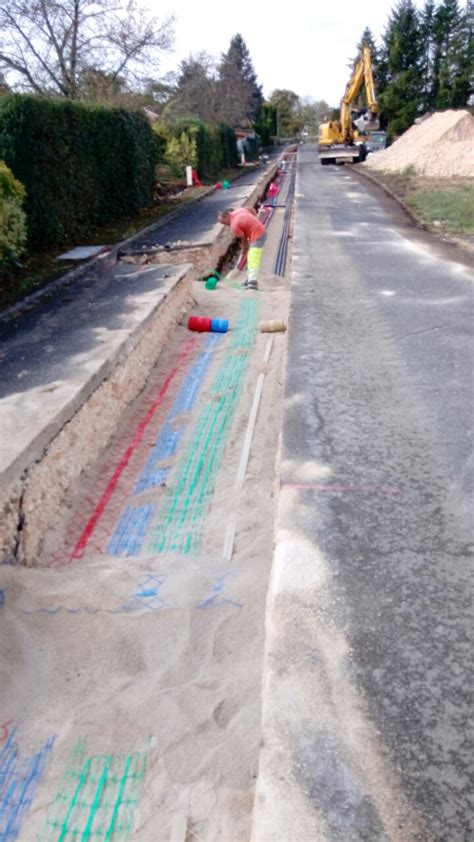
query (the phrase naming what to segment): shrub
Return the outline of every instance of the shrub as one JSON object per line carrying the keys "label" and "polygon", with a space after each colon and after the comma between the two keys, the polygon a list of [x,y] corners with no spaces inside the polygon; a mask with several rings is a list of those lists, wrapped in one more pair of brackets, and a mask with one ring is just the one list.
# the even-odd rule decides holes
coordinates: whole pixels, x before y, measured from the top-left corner
{"label": "shrub", "polygon": [[165,159],[170,166],[174,175],[179,176],[183,176],[186,170],[186,166],[196,167],[198,161],[197,146],[195,138],[189,136],[186,132],[182,132],[179,138],[171,138],[166,146]]}
{"label": "shrub", "polygon": [[16,262],[25,250],[27,237],[26,216],[22,208],[26,193],[25,189],[19,181],[14,178],[13,174],[3,161],[0,161],[0,267],[5,268]]}
{"label": "shrub", "polygon": [[237,165],[239,159],[234,130],[227,126],[209,126],[198,120],[190,118],[182,118],[171,125],[169,131],[174,138],[180,138],[183,132],[195,141],[197,149],[197,168],[199,175],[202,179],[215,177],[221,173],[223,168],[229,168]]}
{"label": "shrub", "polygon": [[9,95],[0,98],[0,153],[17,178],[25,185],[27,195],[25,208],[28,222],[28,232],[31,244],[38,247],[49,247],[58,245],[68,238],[77,240],[86,236],[96,227],[132,214],[151,203],[153,196],[155,164],[158,156],[155,136],[146,118],[137,112],[22,95]]}
{"label": "shrub", "polygon": [[162,164],[165,160],[166,149],[169,138],[169,132],[167,126],[161,121],[157,121],[152,125],[155,147],[155,164]]}

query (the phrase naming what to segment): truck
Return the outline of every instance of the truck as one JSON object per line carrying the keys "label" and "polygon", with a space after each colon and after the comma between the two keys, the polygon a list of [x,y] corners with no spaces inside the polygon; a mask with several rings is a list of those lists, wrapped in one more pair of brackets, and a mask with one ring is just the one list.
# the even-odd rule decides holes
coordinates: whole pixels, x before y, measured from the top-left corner
{"label": "truck", "polygon": [[[319,128],[319,160],[322,165],[345,163],[355,163],[365,160],[367,153],[367,148],[364,142],[364,136],[379,129],[378,108],[375,92],[370,47],[364,46],[360,60],[356,65],[347,86],[341,102],[340,119],[321,124]],[[368,104],[367,109],[357,110],[354,105],[364,84]]]}

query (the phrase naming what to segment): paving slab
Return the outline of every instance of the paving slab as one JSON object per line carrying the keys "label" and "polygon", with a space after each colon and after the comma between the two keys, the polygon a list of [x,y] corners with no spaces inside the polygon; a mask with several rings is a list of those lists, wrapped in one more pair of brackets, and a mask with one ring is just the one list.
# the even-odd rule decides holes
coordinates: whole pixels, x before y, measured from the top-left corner
{"label": "paving slab", "polygon": [[78,246],[66,252],[59,255],[56,259],[69,261],[70,260],[79,261],[86,260],[97,255],[106,250],[107,246],[103,245],[93,245],[91,246]]}

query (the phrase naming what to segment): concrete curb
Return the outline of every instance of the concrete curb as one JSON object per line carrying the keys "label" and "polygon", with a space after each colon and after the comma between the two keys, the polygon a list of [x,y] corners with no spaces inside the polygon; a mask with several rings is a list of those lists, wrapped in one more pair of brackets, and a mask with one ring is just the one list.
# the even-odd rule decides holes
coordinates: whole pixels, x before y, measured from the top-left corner
{"label": "concrete curb", "polygon": [[383,190],[385,194],[394,200],[410,218],[416,227],[425,231],[434,237],[454,245],[470,253],[474,253],[474,247],[467,243],[463,240],[458,238],[443,234],[438,235],[437,231],[432,229],[426,222],[410,208],[408,204],[391,189],[375,176],[360,167],[349,164],[348,167],[358,175],[359,174]]}

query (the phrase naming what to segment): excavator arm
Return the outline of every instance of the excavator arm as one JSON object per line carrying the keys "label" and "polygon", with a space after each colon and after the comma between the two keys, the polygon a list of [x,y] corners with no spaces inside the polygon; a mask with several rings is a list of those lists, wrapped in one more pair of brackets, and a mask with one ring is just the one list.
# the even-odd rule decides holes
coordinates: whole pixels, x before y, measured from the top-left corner
{"label": "excavator arm", "polygon": [[[348,83],[341,103],[340,120],[320,125],[320,151],[325,147],[337,145],[353,146],[355,139],[359,136],[353,128],[353,123],[360,132],[379,129],[379,122],[377,117],[378,105],[376,100],[370,49],[364,46],[361,58],[357,64]],[[368,106],[367,111],[360,113],[354,120],[353,115],[353,107],[358,97],[364,84]],[[321,162],[325,163],[331,158],[328,153]]]}
{"label": "excavator arm", "polygon": [[355,69],[346,89],[341,105],[341,129],[344,136],[344,142],[352,142],[352,106],[357,99],[364,82],[368,105],[368,110],[354,121],[360,130],[366,129],[375,130],[380,126],[377,118],[378,104],[376,100],[370,49],[364,46],[362,56]]}

